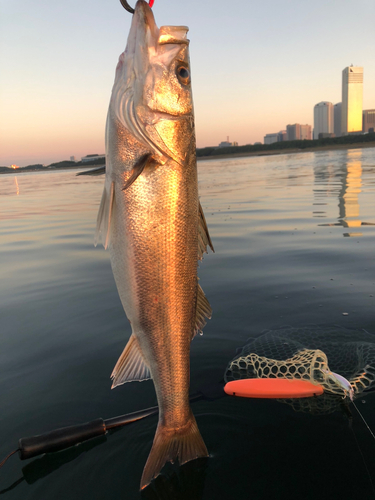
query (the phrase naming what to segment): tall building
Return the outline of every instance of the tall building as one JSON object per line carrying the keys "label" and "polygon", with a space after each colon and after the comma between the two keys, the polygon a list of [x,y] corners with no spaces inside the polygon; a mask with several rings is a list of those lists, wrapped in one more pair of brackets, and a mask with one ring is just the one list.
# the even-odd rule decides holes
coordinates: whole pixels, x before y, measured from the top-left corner
{"label": "tall building", "polygon": [[320,134],[332,134],[334,130],[333,103],[329,102],[320,102],[314,106],[314,139],[318,139]]}
{"label": "tall building", "polygon": [[264,137],[264,144],[273,144],[271,143],[286,141],[287,139],[287,134],[285,130],[283,130],[276,133],[266,134]]}
{"label": "tall building", "polygon": [[342,72],[342,105],[341,128],[341,133],[344,135],[362,131],[362,114],[363,92],[363,67],[357,67],[351,66],[346,68]]}
{"label": "tall building", "polygon": [[278,137],[278,142],[282,142],[287,140],[287,134],[286,130],[281,130],[280,132],[279,130]]}
{"label": "tall building", "polygon": [[342,102],[335,104],[333,109],[334,117],[334,134],[337,138],[341,136],[341,122],[342,106]]}
{"label": "tall building", "polygon": [[375,109],[370,109],[372,110],[363,110],[363,126],[362,131],[364,132],[368,132],[372,131],[372,133],[375,129]]}
{"label": "tall building", "polygon": [[286,140],[290,141],[295,140],[311,140],[312,136],[311,131],[311,125],[305,125],[295,124],[291,125],[289,124],[286,128]]}
{"label": "tall building", "polygon": [[311,140],[312,138],[312,129],[311,125],[307,125],[307,124],[305,125],[300,125],[300,139],[303,140]]}
{"label": "tall building", "polygon": [[295,125],[288,124],[286,128],[287,134],[287,139],[288,141],[295,140],[299,140],[300,138],[300,124],[293,124]]}
{"label": "tall building", "polygon": [[271,144],[277,142],[278,142],[278,133],[272,133],[270,134],[266,134],[264,137],[264,144]]}

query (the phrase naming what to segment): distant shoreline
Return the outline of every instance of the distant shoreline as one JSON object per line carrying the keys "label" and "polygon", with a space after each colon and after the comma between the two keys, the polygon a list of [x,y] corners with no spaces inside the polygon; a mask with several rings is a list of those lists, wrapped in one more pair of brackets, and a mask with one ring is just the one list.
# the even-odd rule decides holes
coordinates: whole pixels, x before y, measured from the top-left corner
{"label": "distant shoreline", "polygon": [[101,165],[95,164],[91,165],[77,165],[58,167],[42,167],[33,169],[29,169],[22,167],[15,169],[11,169],[8,167],[10,171],[0,171],[0,175],[2,174],[7,175],[12,174],[12,175],[24,173],[44,172],[59,171],[75,169],[92,169],[97,168]]}
{"label": "distant shoreline", "polygon": [[295,148],[263,151],[235,153],[230,153],[213,155],[197,157],[197,161],[208,160],[221,159],[225,158],[248,157],[253,157],[268,156],[281,155],[302,153],[309,152],[321,151],[340,150],[357,149],[368,148],[375,148],[375,140],[374,142],[370,142],[347,144],[336,144],[321,146],[307,148],[301,149]]}
{"label": "distant shoreline", "polygon": [[[367,148],[375,148],[375,141],[371,142],[367,142],[347,144],[335,144],[305,148],[297,148],[279,149],[250,152],[235,152],[196,157],[198,162],[202,161],[219,159],[243,157],[254,157],[273,156],[303,153],[312,152],[338,150],[358,149]],[[75,165],[59,167],[47,167],[31,169],[24,168],[14,169],[6,171],[0,171],[0,174],[9,175],[13,175],[28,172],[44,172],[77,169],[81,169],[83,170],[96,168],[101,165],[96,164],[88,165]]]}

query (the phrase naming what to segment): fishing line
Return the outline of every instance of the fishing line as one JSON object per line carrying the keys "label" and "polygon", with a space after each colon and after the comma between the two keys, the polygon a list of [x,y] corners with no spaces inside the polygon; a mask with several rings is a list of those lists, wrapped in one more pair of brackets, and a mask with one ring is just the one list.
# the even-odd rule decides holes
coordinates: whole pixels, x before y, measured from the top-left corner
{"label": "fishing line", "polygon": [[[372,481],[371,475],[366,462],[365,457],[364,457],[360,446],[356,435],[353,428],[352,421],[350,427],[351,428],[353,435],[355,441],[360,454],[367,473],[367,475],[370,481],[373,494],[375,499],[375,491],[374,484]],[[354,407],[357,411],[362,420],[366,426],[372,437],[375,439],[374,433],[373,433],[365,419],[365,418],[359,410],[359,409],[356,404],[352,401]]]}
{"label": "fishing line", "polygon": [[[360,454],[368,476],[374,496],[375,499],[375,490],[374,486],[369,469],[368,470],[367,464],[365,458],[363,454],[356,435],[353,428],[352,422],[350,419],[350,427],[352,431],[353,436]],[[353,400],[352,402],[353,404],[362,418],[368,428],[370,432],[374,438],[375,439],[374,435],[367,424],[365,420],[356,406]]]}
{"label": "fishing line", "polygon": [[8,454],[0,463],[0,468],[4,465],[9,458],[20,450],[18,447],[17,449]]}
{"label": "fishing line", "polygon": [[375,441],[375,436],[374,434],[367,423],[365,419],[356,405],[353,400],[353,404],[361,418],[365,424],[370,433],[374,439]]}

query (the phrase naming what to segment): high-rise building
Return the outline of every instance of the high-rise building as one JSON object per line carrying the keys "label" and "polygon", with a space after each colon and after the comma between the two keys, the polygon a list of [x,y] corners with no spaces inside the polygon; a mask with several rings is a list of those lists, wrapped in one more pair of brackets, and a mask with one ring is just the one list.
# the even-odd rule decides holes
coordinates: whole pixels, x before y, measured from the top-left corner
{"label": "high-rise building", "polygon": [[303,140],[311,140],[312,138],[312,129],[311,125],[307,125],[307,124],[305,125],[300,125],[300,139]]}
{"label": "high-rise building", "polygon": [[287,139],[288,141],[295,140],[299,140],[300,138],[300,124],[293,124],[295,125],[288,124],[286,127],[287,135]]}
{"label": "high-rise building", "polygon": [[278,142],[282,142],[287,140],[287,134],[286,130],[281,130],[280,132],[279,130],[278,137]]}
{"label": "high-rise building", "polygon": [[320,134],[332,134],[334,129],[333,110],[333,104],[330,102],[320,102],[314,106],[314,139],[318,139]]}
{"label": "high-rise building", "polygon": [[337,138],[341,136],[341,122],[342,106],[342,102],[335,104],[333,109],[334,117],[334,134]]}
{"label": "high-rise building", "polygon": [[286,128],[286,136],[287,134],[286,140],[290,141],[295,140],[311,140],[312,136],[311,131],[311,125],[305,125],[295,124],[291,125],[289,124]]}
{"label": "high-rise building", "polygon": [[363,110],[363,126],[362,131],[364,132],[368,132],[372,131],[372,133],[375,129],[375,109],[370,109],[372,110]]}
{"label": "high-rise building", "polygon": [[276,133],[266,134],[264,137],[264,144],[273,144],[271,143],[286,141],[287,139],[287,134],[285,130],[283,130]]}
{"label": "high-rise building", "polygon": [[270,134],[266,134],[264,137],[264,144],[271,144],[277,142],[278,142],[278,133],[272,133]]}
{"label": "high-rise building", "polygon": [[346,68],[342,72],[342,105],[341,128],[341,133],[344,135],[362,131],[362,114],[363,92],[363,67],[357,67],[351,66]]}

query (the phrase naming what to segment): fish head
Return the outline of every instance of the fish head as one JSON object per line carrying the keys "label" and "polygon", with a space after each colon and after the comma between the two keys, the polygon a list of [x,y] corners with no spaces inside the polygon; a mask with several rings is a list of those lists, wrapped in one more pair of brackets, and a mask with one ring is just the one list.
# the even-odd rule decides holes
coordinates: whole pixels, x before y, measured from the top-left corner
{"label": "fish head", "polygon": [[148,69],[146,75],[143,91],[143,103],[139,103],[155,113],[165,113],[168,115],[177,117],[191,114],[193,110],[190,75],[189,48],[188,46],[189,42],[186,37],[188,28],[184,26],[162,26],[159,31],[159,35],[154,47],[149,47],[149,54]]}
{"label": "fish head", "polygon": [[184,161],[193,139],[194,133],[193,104],[190,75],[188,28],[184,26],[163,26],[159,29],[156,24],[151,8],[144,0],[137,1],[125,52],[121,54],[117,68],[111,103],[115,116],[132,134],[135,138],[151,150],[156,158],[163,164],[169,157],[180,163]]}

